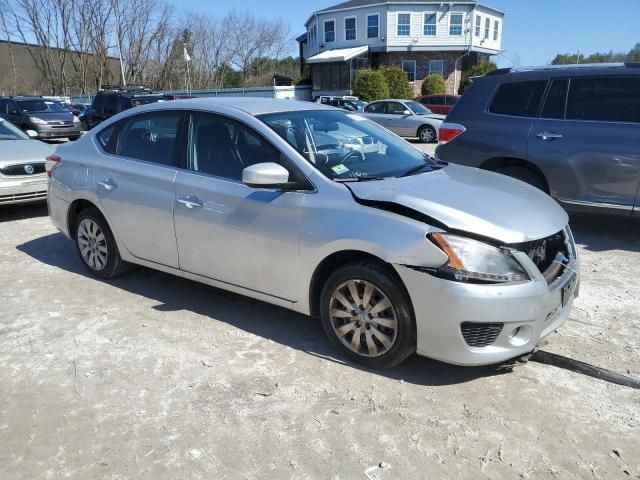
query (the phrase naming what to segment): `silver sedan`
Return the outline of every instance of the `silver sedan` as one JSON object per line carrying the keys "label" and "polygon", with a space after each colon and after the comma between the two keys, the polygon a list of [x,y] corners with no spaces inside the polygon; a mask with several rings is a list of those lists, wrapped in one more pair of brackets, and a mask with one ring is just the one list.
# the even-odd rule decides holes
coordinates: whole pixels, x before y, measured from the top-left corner
{"label": "silver sedan", "polygon": [[77,142],[60,146],[46,161],[51,177],[48,200],[52,222],[76,243],[78,255],[90,273],[101,279],[123,274],[130,264],[139,264],[261,300],[305,314],[320,317],[329,340],[352,359],[371,367],[392,367],[414,353],[461,365],[492,364],[528,354],[567,319],[579,281],[577,256],[566,213],[547,195],[521,182],[497,174],[443,163],[422,153],[396,135],[357,114],[311,103],[243,98],[225,98],[153,104],[123,112],[100,125]]}
{"label": "silver sedan", "polygon": [[435,114],[419,103],[412,100],[392,99],[387,100],[381,100],[373,102],[364,107],[364,116],[376,122],[395,133],[403,137],[416,137],[423,143],[429,143],[436,142],[438,138],[437,133],[446,116]]}
{"label": "silver sedan", "polygon": [[[30,136],[7,121],[0,117],[0,205],[44,201],[47,193],[47,177],[45,171],[45,157],[53,152],[53,147],[37,140],[32,140]],[[35,131],[30,134],[35,135]]]}

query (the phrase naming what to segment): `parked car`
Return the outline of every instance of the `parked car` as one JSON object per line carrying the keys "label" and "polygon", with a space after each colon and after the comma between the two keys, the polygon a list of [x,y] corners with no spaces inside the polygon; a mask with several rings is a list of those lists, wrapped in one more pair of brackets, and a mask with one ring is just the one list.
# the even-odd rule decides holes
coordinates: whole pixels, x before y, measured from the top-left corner
{"label": "parked car", "polygon": [[140,86],[130,87],[113,87],[109,86],[99,91],[92,101],[90,114],[86,115],[84,120],[88,129],[94,128],[95,126],[117,114],[128,109],[142,105],[167,100],[163,93],[154,93],[150,90]]}
{"label": "parked car", "polygon": [[437,132],[446,116],[434,114],[431,111],[420,104],[412,100],[390,99],[376,101],[369,104],[364,108],[364,116],[376,122],[397,134],[404,137],[417,137],[423,143],[429,143],[437,141]]}
{"label": "parked car", "polygon": [[347,98],[336,98],[332,97],[326,98],[323,97],[323,101],[319,102],[318,103],[344,109],[345,110],[355,112],[364,112],[364,107],[368,104],[356,98],[355,99]]}
{"label": "parked car", "polygon": [[78,117],[81,123],[81,128],[83,131],[87,131],[90,129],[88,123],[87,119],[91,114],[91,106],[90,104],[85,107],[84,113],[83,111]]}
{"label": "parked car", "polygon": [[423,105],[434,113],[438,114],[447,115],[452,110],[454,105],[456,104],[460,97],[458,95],[436,94],[421,96],[416,98],[416,101]]}
{"label": "parked car", "polygon": [[[42,142],[31,139],[29,135],[16,127],[5,119],[0,118],[0,205],[42,201],[46,198],[47,190],[47,177],[45,171],[45,158],[53,152],[54,148]],[[28,131],[32,135],[36,135],[35,131]]]}
{"label": "parked car", "polygon": [[64,110],[56,101],[45,99],[41,97],[16,96],[0,98],[0,116],[23,130],[31,130],[36,132],[37,139],[67,138],[73,142],[81,136],[80,121],[69,111]]}
{"label": "parked car", "polygon": [[[371,367],[391,367],[415,352],[458,365],[491,364],[532,352],[542,339],[565,322],[577,291],[579,265],[567,215],[549,196],[521,182],[488,172],[442,163],[361,115],[307,102],[252,98],[217,98],[153,104],[111,118],[73,144],[62,145],[46,162],[51,177],[48,200],[52,223],[75,242],[82,262],[95,277],[108,278],[124,273],[130,263],[143,265],[319,317],[330,340],[351,358]],[[374,151],[353,150],[345,139],[368,136],[381,147]]]}
{"label": "parked car", "polygon": [[569,210],[640,215],[640,199],[638,195],[640,183],[640,64],[616,64],[542,68],[525,71],[497,70],[493,73],[475,80],[441,127],[437,155],[447,161],[494,171],[522,180],[548,193]]}

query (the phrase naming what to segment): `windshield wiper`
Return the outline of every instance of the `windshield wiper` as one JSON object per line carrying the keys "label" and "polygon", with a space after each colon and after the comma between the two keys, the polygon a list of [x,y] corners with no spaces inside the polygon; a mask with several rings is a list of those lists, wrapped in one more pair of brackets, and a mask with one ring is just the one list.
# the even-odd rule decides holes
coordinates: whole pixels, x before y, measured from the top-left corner
{"label": "windshield wiper", "polygon": [[372,181],[385,180],[393,177],[368,176],[357,176],[359,177],[337,178],[332,179],[336,182],[343,183],[357,182]]}
{"label": "windshield wiper", "polygon": [[412,168],[403,174],[401,177],[405,177],[410,176],[416,174],[425,169],[428,167],[429,169],[440,168],[437,166],[426,162],[422,164]]}

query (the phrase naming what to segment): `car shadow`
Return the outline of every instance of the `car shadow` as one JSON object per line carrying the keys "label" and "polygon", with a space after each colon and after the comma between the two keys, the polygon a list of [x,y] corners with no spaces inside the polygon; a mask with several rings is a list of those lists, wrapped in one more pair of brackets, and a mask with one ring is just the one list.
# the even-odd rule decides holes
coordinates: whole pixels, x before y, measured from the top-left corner
{"label": "car shadow", "polygon": [[613,250],[621,250],[633,252],[640,252],[640,217],[620,216],[589,214],[572,214],[570,224],[576,243],[583,245],[588,251],[599,252]]}
{"label": "car shadow", "polygon": [[41,201],[34,203],[19,204],[13,205],[4,205],[0,206],[0,223],[48,216],[48,209],[45,201]]}
{"label": "car shadow", "polygon": [[[228,324],[234,327],[317,357],[363,371],[412,384],[426,386],[438,386],[465,383],[484,377],[505,374],[494,367],[457,367],[414,355],[398,367],[387,370],[372,370],[345,359],[327,340],[319,320],[253,299],[147,268],[137,267],[127,275],[105,282],[116,287],[159,302],[153,309],[165,312],[190,311]],[[35,239],[18,246],[18,250],[45,264],[79,275],[85,276],[91,281],[100,281],[89,275],[76,253],[74,244],[59,232]]]}

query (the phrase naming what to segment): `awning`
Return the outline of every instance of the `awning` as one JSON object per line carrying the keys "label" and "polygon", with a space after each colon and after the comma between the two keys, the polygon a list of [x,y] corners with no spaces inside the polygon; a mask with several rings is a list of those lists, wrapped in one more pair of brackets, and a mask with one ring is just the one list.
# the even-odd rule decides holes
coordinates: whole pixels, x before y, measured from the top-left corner
{"label": "awning", "polygon": [[350,48],[329,50],[318,54],[311,57],[306,60],[306,63],[310,64],[332,62],[346,62],[358,56],[368,52],[369,47],[365,45],[366,46],[354,47]]}

